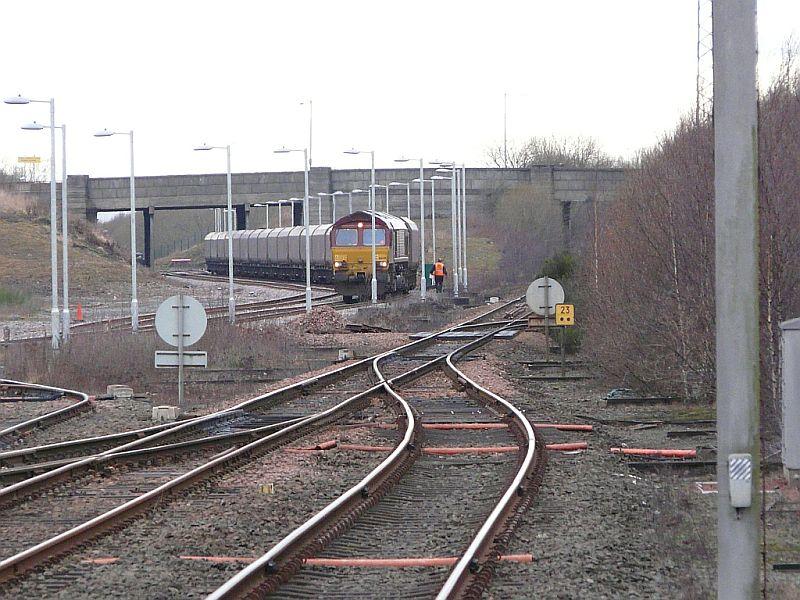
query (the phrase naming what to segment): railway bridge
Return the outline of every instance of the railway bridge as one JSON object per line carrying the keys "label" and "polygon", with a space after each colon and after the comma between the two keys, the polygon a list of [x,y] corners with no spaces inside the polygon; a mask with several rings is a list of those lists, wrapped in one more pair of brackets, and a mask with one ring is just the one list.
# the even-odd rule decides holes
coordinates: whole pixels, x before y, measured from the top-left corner
{"label": "railway bridge", "polygon": [[[620,168],[578,168],[553,165],[536,165],[529,168],[466,168],[466,200],[470,209],[481,209],[504,191],[518,186],[535,185],[545,190],[562,208],[564,239],[568,245],[572,211],[574,204],[611,199],[627,172]],[[217,174],[144,176],[136,177],[136,208],[144,214],[144,256],[146,265],[152,264],[155,212],[163,210],[225,208],[227,200],[226,173]],[[246,229],[252,206],[265,206],[273,224],[277,223],[277,201],[302,196],[304,192],[304,173],[300,171],[285,172],[232,173],[232,188],[236,229]],[[70,175],[68,179],[69,211],[95,222],[99,212],[128,211],[130,206],[128,177],[94,178],[87,175]],[[368,188],[370,177],[369,169],[334,169],[326,167],[312,167],[310,174],[310,192],[313,198],[320,198],[317,194]],[[380,184],[411,181],[420,175],[417,168],[376,169],[376,182]],[[49,183],[7,183],[3,187],[9,191],[34,196],[44,201],[49,199]],[[446,217],[450,215],[449,181],[436,181],[437,192],[441,190],[441,201],[436,203],[436,215]],[[389,187],[391,212],[405,212],[407,189],[401,186]],[[330,219],[332,210],[330,196],[320,199],[323,219]],[[295,223],[302,223],[302,204],[295,202],[290,210]],[[354,209],[365,209],[368,201],[365,194],[353,196]],[[383,190],[378,190],[378,207],[382,208],[385,196]],[[435,172],[434,168],[426,169],[425,177],[430,178]],[[313,222],[317,209],[310,212]],[[412,207],[415,188],[412,184]]]}

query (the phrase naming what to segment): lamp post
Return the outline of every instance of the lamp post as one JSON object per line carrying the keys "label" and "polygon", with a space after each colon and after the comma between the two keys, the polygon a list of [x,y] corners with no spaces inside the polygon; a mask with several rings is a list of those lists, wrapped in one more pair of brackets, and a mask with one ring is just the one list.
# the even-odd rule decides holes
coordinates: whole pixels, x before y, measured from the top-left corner
{"label": "lamp post", "polygon": [[[403,186],[407,188],[407,218],[411,219],[410,196],[410,190],[411,186],[410,182],[405,183],[399,182],[391,182],[387,185],[391,187],[394,186]],[[388,195],[388,189],[387,192]]]}
{"label": "lamp post", "polygon": [[139,325],[139,316],[137,292],[136,230],[136,223],[135,219],[136,211],[134,165],[134,134],[133,130],[128,132],[120,131],[110,131],[107,129],[94,134],[96,137],[109,137],[115,135],[128,135],[130,142],[130,232],[131,258],[131,326],[134,333],[138,331]]}
{"label": "lamp post", "polygon": [[448,165],[448,168],[439,168],[436,172],[445,173],[450,173],[451,187],[451,223],[452,251],[454,272],[453,283],[453,293],[456,298],[459,294],[459,271],[458,266],[460,253],[458,243],[458,230],[457,223],[458,221],[456,192],[457,188],[456,169],[455,165],[451,163],[439,163],[437,164]]}
{"label": "lamp post", "polygon": [[[69,275],[68,252],[69,241],[68,232],[68,192],[66,150],[66,124],[59,126],[54,126],[54,129],[61,129],[62,135],[62,188],[61,192],[62,204],[62,272],[63,282],[62,291],[61,328],[61,338],[64,343],[68,343],[70,330],[69,291]],[[21,126],[22,130],[37,131],[43,130],[45,126],[35,121]]]}
{"label": "lamp post", "polygon": [[467,218],[466,214],[467,210],[466,197],[466,167],[462,163],[461,168],[461,226],[462,230],[461,234],[462,246],[462,261],[463,281],[464,291],[466,292],[468,288],[467,265]]}
{"label": "lamp post", "polygon": [[[295,197],[289,198],[291,217],[291,227],[294,227],[296,225],[295,220],[295,216],[294,207],[295,203],[300,202],[301,204],[304,202],[303,198]],[[310,214],[309,216],[309,224],[310,222]],[[310,202],[309,205],[310,207]]]}
{"label": "lamp post", "polygon": [[[425,179],[424,176],[424,160],[419,157],[419,176],[420,202],[420,257],[422,272],[420,287],[420,297],[423,301],[426,297],[427,282],[425,271],[425,237],[424,186]],[[395,162],[407,162],[413,159],[403,157],[395,160]]]}
{"label": "lamp post", "polygon": [[346,193],[342,191],[337,191],[330,193],[320,192],[317,194],[320,198],[324,196],[330,196],[332,202],[331,223],[334,223],[336,220],[336,196],[343,195]]}
{"label": "lamp post", "polygon": [[431,177],[432,193],[432,223],[433,245],[433,251],[436,256],[436,236],[435,213],[435,192],[434,194],[435,181],[440,180],[445,180],[450,181],[450,177],[444,177],[439,175],[435,175]]}
{"label": "lamp post", "polygon": [[[311,311],[311,301],[312,297],[311,282],[310,253],[310,227],[309,204],[309,166],[308,149],[304,148],[300,149],[291,149],[284,147],[273,151],[279,154],[287,154],[293,152],[302,152],[304,159],[304,206],[305,246],[306,287],[305,291],[306,309],[307,314]],[[292,210],[293,215],[295,210]]]}
{"label": "lamp post", "polygon": [[371,157],[370,201],[372,234],[371,233],[372,249],[371,255],[372,261],[371,298],[373,304],[377,304],[377,290],[376,267],[376,247],[375,240],[376,236],[375,225],[375,172],[374,159],[375,157],[374,150],[365,151],[365,150],[350,149],[345,151],[346,154],[358,154],[369,153]]}
{"label": "lamp post", "polygon": [[349,214],[353,214],[353,209],[352,198],[353,194],[369,193],[368,190],[356,189],[355,189],[350,192],[348,192],[349,198]]}
{"label": "lamp post", "polygon": [[57,236],[57,210],[56,177],[55,120],[54,99],[44,100],[31,99],[19,96],[4,99],[5,104],[20,105],[32,103],[48,103],[50,111],[51,148],[50,171],[51,169],[50,192],[51,199],[50,208],[50,223],[51,227],[50,236],[51,272],[51,332],[52,349],[58,350],[60,343],[58,295]]}
{"label": "lamp post", "polygon": [[312,137],[313,129],[313,103],[312,99],[307,99],[300,102],[300,106],[307,104],[309,109],[309,121],[308,132],[309,136],[308,149],[308,166],[310,170],[312,163],[312,143],[313,135]]}
{"label": "lamp post", "polygon": [[229,318],[230,323],[235,323],[235,305],[233,275],[234,270],[233,263],[233,250],[232,235],[233,229],[232,218],[232,191],[231,168],[231,160],[230,145],[222,146],[210,146],[205,144],[194,148],[195,151],[205,151],[217,149],[225,150],[227,159],[227,220],[228,262],[229,296],[228,300]]}
{"label": "lamp post", "polygon": [[[379,188],[384,189],[386,190],[385,203],[385,212],[389,214],[389,185],[379,184],[374,184],[373,188]],[[375,192],[373,192],[373,197],[374,199]]]}

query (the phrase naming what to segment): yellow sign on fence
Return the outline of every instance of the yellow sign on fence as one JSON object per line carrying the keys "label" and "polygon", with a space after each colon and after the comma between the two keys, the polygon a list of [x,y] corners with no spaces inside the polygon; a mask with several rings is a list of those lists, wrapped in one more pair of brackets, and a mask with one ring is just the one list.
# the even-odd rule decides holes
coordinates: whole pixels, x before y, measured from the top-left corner
{"label": "yellow sign on fence", "polygon": [[556,320],[556,325],[567,326],[571,326],[575,324],[574,304],[555,304]]}
{"label": "yellow sign on fence", "polygon": [[35,156],[18,156],[18,163],[37,164],[41,164],[41,157]]}

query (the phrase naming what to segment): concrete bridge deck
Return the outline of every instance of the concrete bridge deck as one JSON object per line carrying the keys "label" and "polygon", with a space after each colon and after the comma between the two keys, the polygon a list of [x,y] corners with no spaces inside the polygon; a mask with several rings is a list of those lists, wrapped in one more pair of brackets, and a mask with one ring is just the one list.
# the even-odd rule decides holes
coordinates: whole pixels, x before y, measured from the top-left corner
{"label": "concrete bridge deck", "polygon": [[[617,168],[573,168],[544,165],[528,168],[466,168],[467,206],[478,209],[504,191],[520,185],[535,185],[548,191],[553,200],[562,204],[568,223],[571,203],[608,199],[625,178],[625,170]],[[136,177],[136,208],[145,215],[145,263],[152,264],[153,216],[160,210],[225,208],[227,200],[226,174],[146,176]],[[233,204],[236,211],[236,228],[245,229],[251,205],[299,197],[304,194],[304,175],[302,171],[287,172],[232,173]],[[95,222],[99,212],[129,211],[129,177],[93,178],[87,175],[70,175],[68,179],[69,211]],[[333,169],[326,167],[313,167],[310,174],[310,192],[313,198],[320,192],[330,193],[339,190],[368,189],[370,176],[369,169]],[[418,168],[376,169],[376,182],[380,184],[411,181],[419,176]],[[49,198],[49,183],[7,183],[3,188],[18,193],[32,195],[46,202]],[[449,181],[436,181],[437,216],[450,216]],[[390,187],[390,204],[393,210],[405,215],[407,191],[403,186]],[[322,209],[324,221],[331,218],[331,197],[323,197]],[[353,196],[354,209],[366,209],[366,193]],[[378,208],[384,207],[385,189],[377,192]],[[296,222],[302,223],[302,205],[294,206]],[[316,202],[312,200],[311,218],[313,223],[318,211]],[[416,206],[414,199],[418,194],[416,185],[412,184],[412,207]],[[347,196],[339,196],[337,206],[346,206]],[[435,167],[424,170],[426,179],[435,174]],[[338,207],[337,215],[345,212]]]}

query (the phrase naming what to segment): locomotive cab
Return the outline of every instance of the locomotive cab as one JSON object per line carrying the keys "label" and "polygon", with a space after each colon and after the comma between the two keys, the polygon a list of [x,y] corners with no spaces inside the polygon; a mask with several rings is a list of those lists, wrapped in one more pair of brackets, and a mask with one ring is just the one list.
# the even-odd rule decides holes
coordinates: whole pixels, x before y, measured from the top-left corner
{"label": "locomotive cab", "polygon": [[416,279],[416,264],[411,268],[410,252],[411,246],[411,226],[417,227],[412,223],[386,213],[376,212],[374,233],[372,227],[372,213],[368,211],[357,211],[338,220],[331,229],[331,248],[335,288],[348,302],[356,297],[363,299],[370,297],[372,273],[372,254],[373,232],[375,237],[375,263],[379,298],[389,293],[405,292],[414,287]]}

